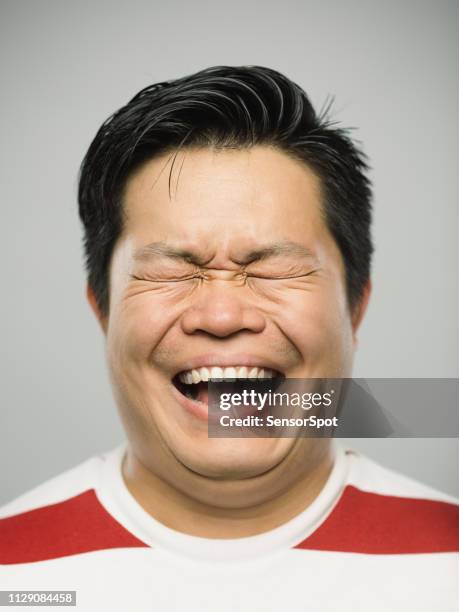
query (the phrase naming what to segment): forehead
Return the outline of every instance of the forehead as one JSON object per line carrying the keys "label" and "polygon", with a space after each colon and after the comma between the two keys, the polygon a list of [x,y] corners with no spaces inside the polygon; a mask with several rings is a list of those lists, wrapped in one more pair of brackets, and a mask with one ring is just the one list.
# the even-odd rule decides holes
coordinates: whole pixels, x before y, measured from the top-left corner
{"label": "forehead", "polygon": [[243,150],[186,149],[178,153],[166,154],[146,162],[127,182],[124,200],[126,219],[124,230],[137,247],[156,241],[164,241],[188,248],[199,248],[201,252],[225,248],[234,251],[256,248],[258,244],[286,240],[312,247],[314,242],[331,239],[323,219],[319,179],[307,165],[272,147],[257,146]]}

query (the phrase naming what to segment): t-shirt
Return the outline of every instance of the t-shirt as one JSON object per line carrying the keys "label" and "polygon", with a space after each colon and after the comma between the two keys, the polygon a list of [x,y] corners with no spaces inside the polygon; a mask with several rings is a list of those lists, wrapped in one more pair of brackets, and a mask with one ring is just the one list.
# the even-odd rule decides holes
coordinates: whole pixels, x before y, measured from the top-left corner
{"label": "t-shirt", "polygon": [[282,526],[258,535],[234,539],[207,539],[172,530],[150,516],[129,492],[122,477],[121,464],[126,445],[93,457],[16,499],[0,510],[0,589],[12,591],[76,591],[76,610],[93,611],[154,612],[158,611],[215,612],[238,611],[385,612],[402,610],[451,612],[459,610],[459,501],[377,464],[360,453],[334,443],[334,466],[322,491],[308,508]]}

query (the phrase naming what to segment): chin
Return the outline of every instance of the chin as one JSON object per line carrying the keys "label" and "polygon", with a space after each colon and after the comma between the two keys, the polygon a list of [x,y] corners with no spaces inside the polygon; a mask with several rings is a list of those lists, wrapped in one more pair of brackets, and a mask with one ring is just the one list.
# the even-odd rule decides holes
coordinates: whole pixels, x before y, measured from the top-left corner
{"label": "chin", "polygon": [[197,448],[183,445],[175,454],[180,463],[193,472],[203,477],[215,480],[242,480],[261,476],[281,464],[288,454],[294,443],[294,439],[241,438],[225,439],[207,439],[206,448]]}

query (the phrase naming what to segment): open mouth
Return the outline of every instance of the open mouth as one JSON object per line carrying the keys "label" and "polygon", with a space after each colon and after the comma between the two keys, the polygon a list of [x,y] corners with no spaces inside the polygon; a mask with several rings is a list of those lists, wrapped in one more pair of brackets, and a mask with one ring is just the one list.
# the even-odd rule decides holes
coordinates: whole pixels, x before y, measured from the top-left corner
{"label": "open mouth", "polygon": [[173,377],[172,381],[177,390],[189,399],[207,405],[209,393],[208,385],[209,381],[214,382],[253,382],[258,381],[271,382],[273,389],[277,388],[285,377],[283,373],[279,371],[261,367],[234,366],[225,368],[217,367],[208,368],[204,367],[180,372]]}

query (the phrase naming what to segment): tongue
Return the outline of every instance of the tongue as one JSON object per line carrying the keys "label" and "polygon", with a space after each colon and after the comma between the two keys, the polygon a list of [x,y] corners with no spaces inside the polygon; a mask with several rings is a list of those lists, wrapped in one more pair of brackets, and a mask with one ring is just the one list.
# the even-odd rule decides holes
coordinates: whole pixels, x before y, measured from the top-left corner
{"label": "tongue", "polygon": [[201,402],[208,404],[208,383],[206,382],[202,382],[202,381],[198,383],[198,391],[196,399]]}

